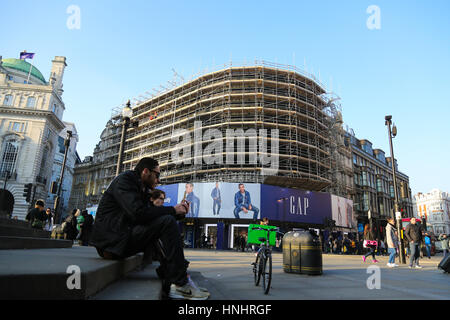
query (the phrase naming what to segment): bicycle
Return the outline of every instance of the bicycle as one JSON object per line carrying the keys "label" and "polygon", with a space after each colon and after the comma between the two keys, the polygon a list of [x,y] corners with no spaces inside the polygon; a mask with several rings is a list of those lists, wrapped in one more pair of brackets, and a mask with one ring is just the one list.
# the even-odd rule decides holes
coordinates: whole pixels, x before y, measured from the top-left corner
{"label": "bicycle", "polygon": [[270,232],[276,232],[282,234],[278,228],[274,229],[267,229],[260,227],[254,228],[251,230],[263,230],[267,232],[267,237],[265,238],[261,237],[257,240],[261,241],[261,245],[257,253],[256,260],[252,263],[254,276],[255,286],[258,286],[261,280],[262,275],[262,285],[264,294],[268,294],[271,285],[272,275],[272,248],[269,243]]}

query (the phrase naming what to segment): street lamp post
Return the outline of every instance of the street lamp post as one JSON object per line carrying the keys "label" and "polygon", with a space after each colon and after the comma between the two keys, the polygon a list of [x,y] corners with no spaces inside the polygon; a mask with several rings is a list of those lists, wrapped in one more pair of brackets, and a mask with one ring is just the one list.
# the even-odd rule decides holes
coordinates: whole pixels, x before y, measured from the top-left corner
{"label": "street lamp post", "polygon": [[55,215],[55,219],[56,223],[59,223],[60,216],[60,206],[61,208],[60,201],[60,197],[62,189],[62,186],[65,168],[67,157],[68,152],[70,144],[70,140],[72,136],[72,131],[67,130],[67,136],[64,142],[65,148],[64,158],[63,160],[61,172],[60,177],[57,194],[54,205]]}
{"label": "street lamp post", "polygon": [[395,162],[394,158],[392,138],[396,137],[397,131],[396,125],[394,125],[391,132],[392,116],[388,114],[385,118],[385,124],[388,128],[389,141],[390,147],[391,158],[391,162],[393,178],[393,184],[395,200],[394,199],[395,216],[397,227],[398,236],[400,240],[400,261],[402,264],[406,264],[405,252],[404,247],[402,228],[402,219],[400,211],[399,213],[398,195],[397,191],[396,174]]}
{"label": "street lamp post", "polygon": [[122,163],[124,145],[126,137],[126,133],[130,123],[130,121],[132,114],[132,110],[130,106],[130,101],[129,99],[125,107],[123,108],[122,113],[122,127],[121,140],[119,150],[118,159],[116,167],[116,175],[114,176],[118,176],[120,172],[120,170]]}

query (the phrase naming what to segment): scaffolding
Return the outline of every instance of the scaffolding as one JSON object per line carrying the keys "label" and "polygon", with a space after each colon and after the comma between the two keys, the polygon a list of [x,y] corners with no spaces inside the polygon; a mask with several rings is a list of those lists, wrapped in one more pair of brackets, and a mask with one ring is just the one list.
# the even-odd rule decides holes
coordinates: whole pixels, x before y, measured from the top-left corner
{"label": "scaffolding", "polygon": [[355,192],[353,178],[352,151],[350,142],[346,136],[342,114],[342,108],[339,97],[334,92],[323,94],[323,98],[326,102],[326,107],[324,110],[328,116],[328,129],[330,153],[330,168],[329,175],[331,182],[330,186],[325,190],[338,196],[349,198],[351,199]]}
{"label": "scaffolding", "polygon": [[[325,90],[318,80],[293,66],[270,63],[263,61],[256,61],[252,66],[239,66],[225,65],[223,69],[201,75],[186,82],[183,78],[181,83],[172,81],[173,87],[169,89],[161,86],[164,90],[143,101],[135,100],[132,120],[139,120],[139,126],[128,130],[124,153],[124,170],[133,168],[142,156],[151,156],[158,160],[162,173],[161,178],[163,183],[196,182],[212,182],[219,181],[230,182],[263,183],[316,191],[323,190],[332,183],[331,176],[330,115],[326,112],[329,108],[328,101],[324,98]],[[180,144],[175,138],[178,129],[189,133],[192,139],[198,130],[194,125],[200,121],[202,126],[202,133],[210,129],[217,129],[222,135],[196,144],[193,138],[187,146],[191,151],[181,164],[176,164],[172,156],[172,152],[179,152]],[[195,150],[204,150],[212,142],[222,143],[223,151],[213,154],[223,160],[205,164],[202,160],[202,155]],[[257,158],[275,156],[279,159],[277,174],[263,175],[264,165],[254,160],[255,153]],[[227,161],[227,130],[235,130],[234,159],[246,159],[237,163]],[[263,143],[267,146],[266,150],[259,149],[240,133],[258,132],[258,144]],[[272,153],[272,145],[278,143],[277,154]],[[267,136],[263,137],[259,134],[261,129],[267,129]],[[277,129],[278,137],[272,138],[272,132]],[[240,139],[245,139],[244,149],[239,143]]]}

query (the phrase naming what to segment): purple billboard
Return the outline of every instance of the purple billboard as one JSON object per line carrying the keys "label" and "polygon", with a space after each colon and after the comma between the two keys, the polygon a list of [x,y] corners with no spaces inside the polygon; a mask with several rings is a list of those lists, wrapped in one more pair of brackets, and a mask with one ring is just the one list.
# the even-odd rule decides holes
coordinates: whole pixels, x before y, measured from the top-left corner
{"label": "purple billboard", "polygon": [[300,190],[261,184],[261,218],[266,217],[270,220],[287,221],[292,222],[316,224],[324,224],[324,218],[332,218],[331,201],[331,197],[329,193],[323,193]]}

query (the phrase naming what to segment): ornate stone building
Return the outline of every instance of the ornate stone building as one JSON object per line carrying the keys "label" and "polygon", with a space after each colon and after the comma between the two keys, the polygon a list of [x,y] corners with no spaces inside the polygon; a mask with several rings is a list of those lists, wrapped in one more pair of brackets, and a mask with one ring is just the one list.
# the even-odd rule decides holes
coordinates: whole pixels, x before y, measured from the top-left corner
{"label": "ornate stone building", "polygon": [[[62,120],[65,105],[62,99],[64,70],[67,65],[65,57],[57,56],[52,62],[51,72],[48,82],[37,68],[22,59],[0,59],[0,186],[0,190],[2,199],[0,209],[5,214],[24,219],[33,199],[46,199],[51,180],[53,161],[58,144],[59,133],[66,127]],[[32,183],[32,194],[29,203],[24,196],[24,185]]]}

